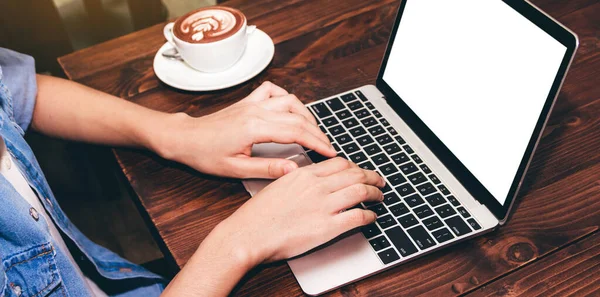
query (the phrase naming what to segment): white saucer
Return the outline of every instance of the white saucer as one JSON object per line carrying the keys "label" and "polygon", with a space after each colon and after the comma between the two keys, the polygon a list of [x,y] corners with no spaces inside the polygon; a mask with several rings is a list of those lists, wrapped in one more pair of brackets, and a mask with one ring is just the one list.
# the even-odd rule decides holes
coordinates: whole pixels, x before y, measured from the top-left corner
{"label": "white saucer", "polygon": [[239,61],[233,66],[225,71],[214,73],[206,73],[195,70],[182,61],[170,59],[163,57],[162,53],[167,50],[172,49],[172,45],[167,42],[159,49],[155,56],[153,64],[154,71],[158,78],[166,84],[179,89],[190,91],[207,91],[223,89],[245,82],[258,74],[269,65],[274,55],[274,44],[271,38],[263,31],[256,29],[249,37],[246,49]]}

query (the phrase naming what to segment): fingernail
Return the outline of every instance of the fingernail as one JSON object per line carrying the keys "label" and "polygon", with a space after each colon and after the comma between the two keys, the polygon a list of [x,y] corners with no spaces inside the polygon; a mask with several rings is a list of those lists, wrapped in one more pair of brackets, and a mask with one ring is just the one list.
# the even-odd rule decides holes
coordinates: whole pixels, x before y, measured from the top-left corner
{"label": "fingernail", "polygon": [[284,170],[284,174],[287,174],[295,170],[296,168],[296,166],[294,162],[293,164],[289,164],[285,165]]}
{"label": "fingernail", "polygon": [[380,200],[381,201],[385,200],[384,199],[384,195],[381,191]]}

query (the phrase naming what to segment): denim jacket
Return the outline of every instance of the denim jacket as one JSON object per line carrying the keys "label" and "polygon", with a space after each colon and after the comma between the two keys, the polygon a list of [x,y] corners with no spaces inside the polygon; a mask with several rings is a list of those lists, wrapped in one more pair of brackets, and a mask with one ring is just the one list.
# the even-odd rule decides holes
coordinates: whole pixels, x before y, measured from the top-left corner
{"label": "denim jacket", "polygon": [[[0,135],[4,140],[8,151],[29,184],[39,197],[47,212],[71,247],[72,254],[80,267],[88,267],[86,275],[94,279],[106,293],[112,296],[158,296],[164,287],[164,279],[122,258],[89,240],[72,224],[58,205],[31,149],[23,138],[24,133],[31,121],[37,92],[34,63],[32,58],[0,47]],[[2,175],[0,176],[0,297],[11,296],[19,297],[66,296],[92,296],[72,261],[57,246],[49,232],[48,225]]]}

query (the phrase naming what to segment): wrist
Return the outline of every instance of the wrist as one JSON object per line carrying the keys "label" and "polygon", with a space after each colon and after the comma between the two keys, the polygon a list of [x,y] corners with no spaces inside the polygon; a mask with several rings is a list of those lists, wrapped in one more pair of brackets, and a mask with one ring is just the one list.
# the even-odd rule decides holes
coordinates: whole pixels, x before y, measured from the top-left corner
{"label": "wrist", "polygon": [[207,244],[215,247],[221,253],[229,259],[237,266],[247,271],[260,264],[264,261],[262,254],[258,246],[253,245],[252,242],[246,239],[248,234],[246,232],[242,232],[238,226],[228,218],[217,225],[205,240]]}
{"label": "wrist", "polygon": [[182,112],[177,113],[160,113],[160,115],[152,120],[152,124],[148,125],[144,125],[144,130],[142,134],[143,143],[142,146],[149,150],[154,152],[158,155],[165,159],[170,160],[176,159],[177,153],[177,147],[181,145],[179,138],[177,136],[177,132],[179,132],[186,127],[192,118],[188,115]]}

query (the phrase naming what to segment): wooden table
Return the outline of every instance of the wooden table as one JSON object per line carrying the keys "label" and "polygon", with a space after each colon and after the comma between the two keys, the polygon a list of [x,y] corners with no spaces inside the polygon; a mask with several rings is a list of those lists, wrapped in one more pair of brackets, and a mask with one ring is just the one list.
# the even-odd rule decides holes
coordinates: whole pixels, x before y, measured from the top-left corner
{"label": "wooden table", "polygon": [[[497,231],[436,253],[334,291],[329,296],[391,296],[406,295],[449,296],[463,294],[476,295],[501,295],[600,294],[600,102],[600,2],[593,0],[556,1],[550,0],[534,0],[533,2],[576,32],[580,39],[580,47],[534,159],[514,214],[507,226]],[[60,58],[60,62],[70,79],[151,108],[168,112],[185,112],[195,116],[202,116],[226,107],[243,97],[265,80],[270,80],[296,94],[306,103],[355,87],[374,82],[399,2],[390,0],[303,1],[299,0],[270,0],[250,1],[235,0],[225,3],[247,13],[249,21],[268,33],[276,43],[276,56],[267,70],[248,82],[226,90],[198,93],[178,91],[161,83],[153,73],[152,62],[155,52],[165,42],[159,25]],[[166,253],[179,267],[183,266],[209,231],[249,198],[239,181],[217,179],[161,159],[151,153],[117,148],[113,153],[164,245]],[[278,263],[253,270],[234,291],[235,296],[297,296],[302,294],[286,263]]]}

